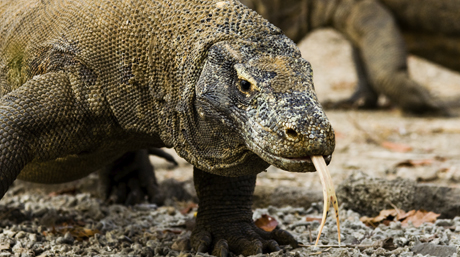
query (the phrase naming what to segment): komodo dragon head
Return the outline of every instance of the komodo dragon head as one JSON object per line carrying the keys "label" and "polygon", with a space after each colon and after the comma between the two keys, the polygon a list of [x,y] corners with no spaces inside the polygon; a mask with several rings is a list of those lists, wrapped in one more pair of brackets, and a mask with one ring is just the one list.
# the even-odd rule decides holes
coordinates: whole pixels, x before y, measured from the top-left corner
{"label": "komodo dragon head", "polygon": [[[220,175],[238,175],[258,172],[262,170],[253,167],[261,162],[249,156],[254,153],[265,162],[285,170],[297,172],[316,171],[309,156],[322,155],[329,164],[335,144],[334,132],[315,94],[312,78],[312,70],[310,64],[300,56],[300,52],[291,41],[283,36],[287,43],[280,49],[274,50],[270,46],[265,47],[253,42],[219,42],[210,47],[201,75],[195,87],[196,94],[195,109],[200,124],[194,134],[201,139],[195,141],[203,157],[207,154],[211,159],[232,160],[236,166],[241,159],[244,163],[229,173],[221,163],[207,165],[207,170]],[[264,169],[269,165],[259,165]],[[204,162],[205,158],[198,160]]]}

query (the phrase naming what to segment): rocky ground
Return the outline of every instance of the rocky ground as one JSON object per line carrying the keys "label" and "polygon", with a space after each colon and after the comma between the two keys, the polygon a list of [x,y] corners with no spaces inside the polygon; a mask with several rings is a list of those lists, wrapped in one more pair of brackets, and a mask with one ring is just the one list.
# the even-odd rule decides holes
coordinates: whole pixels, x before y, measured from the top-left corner
{"label": "rocky ground", "polygon": [[[188,203],[169,201],[174,206],[162,207],[146,204],[129,207],[118,205],[107,205],[94,196],[96,176],[92,174],[89,178],[56,187],[17,182],[0,202],[0,256],[192,256],[196,254],[181,250],[187,249],[186,245],[174,243],[176,239],[186,237],[193,222],[193,206]],[[326,111],[337,134],[337,145],[333,160],[329,167],[334,182],[337,186],[351,175],[359,171],[372,177],[390,179],[407,179],[422,185],[430,183],[440,186],[458,187],[460,179],[460,118],[427,118],[405,117],[395,108],[375,111]],[[270,167],[267,173],[259,174],[257,191],[258,195],[283,189],[290,192],[281,194],[286,197],[281,199],[273,197],[269,203],[278,207],[264,206],[268,197],[259,197],[255,218],[267,213],[277,220],[281,228],[291,231],[306,247],[295,249],[289,247],[268,256],[457,256],[460,252],[460,217],[449,219],[438,219],[434,224],[426,223],[417,227],[396,222],[371,228],[366,226],[359,220],[362,215],[346,208],[340,210],[342,246],[338,247],[336,222],[329,216],[320,241],[321,248],[312,248],[319,224],[316,218],[320,217],[322,207],[319,176],[315,173],[307,174],[290,173]],[[356,79],[350,57],[350,47],[341,36],[330,30],[323,30],[312,34],[300,44],[303,56],[313,64],[315,86],[321,101],[342,99],[351,95]],[[409,62],[412,77],[446,100],[460,99],[460,74],[452,72],[415,57],[410,57]],[[181,181],[188,181],[192,175],[191,166],[177,156],[179,167],[174,166],[159,158],[152,157],[159,181],[167,181],[171,178]],[[49,194],[66,188],[65,194]],[[460,116],[460,109],[453,108],[453,112]]]}

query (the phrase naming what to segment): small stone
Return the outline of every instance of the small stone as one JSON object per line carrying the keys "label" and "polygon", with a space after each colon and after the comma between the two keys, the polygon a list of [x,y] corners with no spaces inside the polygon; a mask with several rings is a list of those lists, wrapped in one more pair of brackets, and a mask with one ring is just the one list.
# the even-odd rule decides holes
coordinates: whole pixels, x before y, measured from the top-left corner
{"label": "small stone", "polygon": [[398,256],[403,257],[411,257],[415,254],[411,252],[405,252],[403,253],[402,253]]}
{"label": "small stone", "polygon": [[146,246],[150,247],[151,248],[155,249],[158,245],[159,244],[158,241],[153,240],[149,240],[148,242],[147,240]]}
{"label": "small stone", "polygon": [[112,246],[116,245],[117,243],[118,245],[118,241],[119,241],[115,235],[111,232],[106,232],[105,236],[108,244]]}
{"label": "small stone", "polygon": [[443,257],[448,256],[452,256],[457,253],[456,252],[456,247],[454,246],[441,245],[437,245],[430,243],[421,243],[416,245],[410,250],[417,254],[427,255],[434,256]]}
{"label": "small stone", "polygon": [[180,254],[176,257],[192,257],[193,255],[189,253],[180,252]]}
{"label": "small stone", "polygon": [[437,221],[436,219],[435,226],[444,226],[449,227],[454,226],[455,222],[453,220],[445,219],[438,219]]}
{"label": "small stone", "polygon": [[191,246],[190,241],[188,238],[180,238],[174,242],[171,247],[172,250],[179,251],[189,251],[191,250]]}
{"label": "small stone", "polygon": [[20,239],[25,237],[26,235],[27,234],[23,231],[19,231],[21,232],[18,232],[15,236],[16,239]]}
{"label": "small stone", "polygon": [[64,238],[68,244],[69,242],[70,244],[74,242],[74,238],[70,232],[66,232],[65,236],[64,234]]}
{"label": "small stone", "polygon": [[20,253],[24,251],[25,249],[23,247],[22,243],[18,241],[17,241],[15,245],[12,248],[13,252],[16,253]]}
{"label": "small stone", "polygon": [[395,239],[394,243],[400,247],[403,247],[407,245],[408,244],[408,240],[404,237],[399,237]]}
{"label": "small stone", "polygon": [[28,236],[30,241],[32,241],[36,242],[37,240],[37,235],[35,234],[29,234]]}
{"label": "small stone", "polygon": [[176,214],[176,209],[173,207],[167,207],[167,213],[172,216]]}
{"label": "small stone", "polygon": [[398,230],[402,228],[401,226],[401,222],[397,221],[395,222],[391,222],[390,225],[390,229],[394,230]]}
{"label": "small stone", "polygon": [[70,232],[67,232],[63,237],[59,237],[56,241],[56,243],[61,244],[73,244],[74,240],[74,239]]}

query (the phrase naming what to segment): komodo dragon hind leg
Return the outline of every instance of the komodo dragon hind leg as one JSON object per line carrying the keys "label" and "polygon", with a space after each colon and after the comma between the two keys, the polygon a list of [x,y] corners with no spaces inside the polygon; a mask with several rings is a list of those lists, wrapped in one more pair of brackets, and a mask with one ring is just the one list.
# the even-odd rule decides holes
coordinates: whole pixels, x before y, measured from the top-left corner
{"label": "komodo dragon hind leg", "polygon": [[150,147],[152,148],[148,148],[148,152],[151,156],[152,155],[162,158],[171,163],[175,165],[173,166],[178,166],[178,164],[172,155],[171,155],[159,148]]}
{"label": "komodo dragon hind leg", "polygon": [[102,198],[106,199],[110,202],[121,203],[131,205],[143,202],[146,196],[150,202],[159,205],[163,203],[163,198],[160,192],[158,184],[154,173],[154,169],[148,157],[150,151],[145,149],[126,153],[109,165],[99,171],[99,192]]}
{"label": "komodo dragon hind leg", "polygon": [[191,244],[194,249],[199,252],[212,252],[213,255],[220,256],[229,256],[231,252],[235,254],[252,255],[260,253],[280,250],[279,245],[285,245],[289,244],[293,247],[297,247],[298,243],[291,234],[285,231],[277,228],[271,232],[267,232],[255,226],[252,216],[252,198],[256,180],[256,176],[224,177],[211,174],[198,169],[194,167],[194,180],[195,186],[199,200],[199,206],[195,228],[192,233],[191,240]]}

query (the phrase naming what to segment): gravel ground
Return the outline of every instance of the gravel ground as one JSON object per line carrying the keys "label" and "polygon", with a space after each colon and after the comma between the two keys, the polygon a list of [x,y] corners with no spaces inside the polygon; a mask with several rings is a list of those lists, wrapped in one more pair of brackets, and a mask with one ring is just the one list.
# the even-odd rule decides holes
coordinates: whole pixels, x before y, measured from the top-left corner
{"label": "gravel ground", "polygon": [[[35,194],[22,194],[17,190],[11,190],[1,203],[1,213],[0,256],[182,256],[194,256],[183,246],[174,243],[176,239],[188,236],[190,232],[187,228],[193,219],[193,211],[183,214],[174,207],[157,207],[153,205],[145,204],[128,207],[121,205],[108,205],[86,193],[73,195],[62,195],[54,196]],[[372,230],[359,221],[360,215],[352,211],[340,210],[342,247],[338,247],[336,224],[332,217],[328,218],[326,226],[323,231],[318,248],[313,247],[319,225],[318,221],[307,222],[306,217],[318,217],[322,204],[318,203],[309,208],[295,207],[257,209],[254,214],[255,219],[266,213],[275,218],[280,224],[281,228],[290,230],[305,247],[296,249],[286,247],[279,252],[259,256],[419,256],[457,256],[460,252],[460,217],[450,220],[439,220],[434,224],[425,224],[417,228],[412,226],[402,227],[400,222],[392,223],[388,226],[382,225]],[[205,253],[196,256],[207,256]]]}
{"label": "gravel ground", "polygon": [[[186,245],[174,243],[177,238],[186,238],[193,219],[193,210],[185,214],[181,213],[189,204],[169,201],[174,207],[162,207],[146,204],[129,207],[118,205],[107,205],[94,196],[96,176],[92,175],[87,178],[76,182],[57,186],[39,185],[17,181],[0,203],[0,256],[195,256],[181,249],[187,249]],[[328,115],[337,133],[337,147],[330,169],[335,186],[358,169],[372,176],[392,179],[401,177],[446,186],[456,186],[460,180],[460,119],[450,119],[402,117],[398,110],[381,110],[376,112],[356,111],[327,111]],[[255,210],[255,218],[265,213],[271,215],[280,223],[280,227],[290,231],[307,247],[296,249],[286,247],[282,251],[262,256],[457,256],[460,252],[460,217],[449,220],[439,220],[434,224],[425,224],[417,228],[412,226],[402,227],[400,223],[392,223],[388,226],[381,225],[373,230],[359,221],[360,215],[350,210],[340,209],[342,247],[337,247],[337,231],[335,220],[328,218],[320,243],[326,247],[313,248],[319,223],[315,221],[307,222],[306,217],[320,217],[322,202],[310,206],[289,206],[282,208],[268,207]],[[320,100],[335,100],[345,98],[352,93],[356,78],[350,58],[350,46],[337,34],[329,30],[312,33],[300,46],[303,56],[312,62],[315,73],[315,84]],[[410,57],[409,62],[411,74],[417,81],[428,86],[441,97],[448,99],[460,96],[460,75],[428,63],[415,57]],[[318,174],[297,174],[285,172],[270,167],[267,173],[260,174],[257,182],[259,186],[272,186],[302,187],[308,190],[321,190]],[[185,181],[191,177],[191,166],[178,157],[179,167],[175,167],[153,156],[157,174],[160,181],[170,178]],[[412,147],[411,151],[402,153],[389,150],[369,141],[368,134],[384,140],[406,144]],[[435,160],[431,164],[412,168],[395,166],[405,160]],[[67,193],[52,196],[48,193],[63,190]],[[454,109],[457,114],[460,110]]]}

